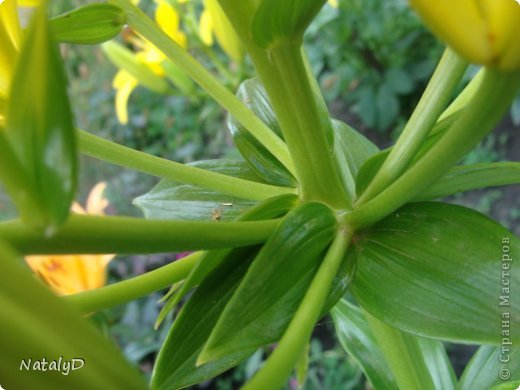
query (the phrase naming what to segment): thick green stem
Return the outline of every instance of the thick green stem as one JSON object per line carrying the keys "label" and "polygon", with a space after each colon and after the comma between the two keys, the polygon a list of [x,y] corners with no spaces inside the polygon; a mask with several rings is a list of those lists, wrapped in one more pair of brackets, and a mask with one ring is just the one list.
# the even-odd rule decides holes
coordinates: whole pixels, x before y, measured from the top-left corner
{"label": "thick green stem", "polygon": [[270,51],[261,49],[252,41],[250,27],[259,1],[246,0],[238,2],[233,0],[219,0],[220,4],[241,40],[252,60],[265,86],[280,123],[296,167],[296,176],[301,185],[304,198],[324,201],[335,208],[349,208],[350,201],[342,185],[330,152],[331,145],[327,142],[326,127],[330,125],[327,112],[321,112],[320,98],[315,95],[299,46],[286,46]]}
{"label": "thick green stem", "polygon": [[134,169],[151,175],[186,184],[190,184],[202,188],[245,199],[256,200],[264,200],[271,197],[289,193],[296,193],[295,189],[262,184],[209,171],[164,159],[131,149],[80,130],[78,130],[79,146],[82,153],[118,165]]}
{"label": "thick green stem", "polygon": [[393,373],[400,390],[436,390],[434,385],[417,338],[385,324],[369,314],[365,312],[365,317],[389,366]]}
{"label": "thick green stem", "polygon": [[157,253],[179,251],[239,247],[262,243],[268,238],[279,222],[275,220],[253,222],[177,221],[148,220],[128,217],[104,217],[85,215],[72,215],[63,227],[53,237],[46,237],[43,233],[31,229],[19,221],[0,222],[0,237],[10,244],[22,254],[92,254],[115,253],[125,254],[134,253]]}
{"label": "thick green stem", "polygon": [[403,205],[413,198],[436,180],[478,144],[484,136],[488,134],[502,117],[513,100],[520,85],[520,73],[503,73],[493,70],[487,69],[479,89],[456,122],[429,151],[407,171],[381,193],[364,205],[356,209],[351,214],[345,214],[344,219],[347,224],[355,229],[359,229],[377,222]]}
{"label": "thick green stem", "polygon": [[65,296],[64,299],[74,306],[80,313],[85,314],[126,303],[167,287],[186,278],[202,254],[202,252],[196,252],[180,260],[176,261],[157,269],[135,277],[116,283],[92,290],[85,291],[74,295]]}
{"label": "thick green stem", "polygon": [[333,280],[341,264],[352,237],[349,232],[341,228],[331,246],[298,309],[278,345],[261,370],[244,386],[242,390],[260,390],[281,388],[300,358],[310,338],[315,324],[319,319]]}
{"label": "thick green stem", "polygon": [[257,69],[268,93],[296,167],[297,178],[300,184],[303,199],[322,201],[333,207],[340,208],[350,207],[350,200],[343,187],[333,160],[331,151],[332,145],[328,142],[327,134],[332,131],[331,124],[328,114],[318,102],[310,82],[300,47],[298,44],[278,47],[268,51],[275,68],[264,69],[260,64]]}
{"label": "thick green stem", "polygon": [[410,164],[451,98],[454,89],[462,77],[467,67],[468,63],[448,48],[444,53],[428,85],[405,128],[375,177],[356,203],[359,207],[378,194],[399,177]]}
{"label": "thick green stem", "polygon": [[185,50],[176,43],[142,12],[128,0],[109,0],[109,2],[124,9],[129,24],[132,28],[162,51],[167,57],[204,89],[211,96],[234,117],[294,175],[294,166],[286,144],[256,116],[235,96]]}

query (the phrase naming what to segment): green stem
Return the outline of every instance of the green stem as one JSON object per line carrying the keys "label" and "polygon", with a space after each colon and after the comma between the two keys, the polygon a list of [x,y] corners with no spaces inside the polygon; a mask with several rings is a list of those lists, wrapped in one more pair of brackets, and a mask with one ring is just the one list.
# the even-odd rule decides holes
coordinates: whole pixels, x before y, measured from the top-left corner
{"label": "green stem", "polygon": [[400,390],[436,390],[422,352],[419,342],[415,336],[405,333],[393,327],[387,325],[369,314],[365,312],[364,314],[367,321],[389,366],[393,373]]}
{"label": "green stem", "polygon": [[350,207],[351,203],[344,189],[332,157],[331,149],[332,145],[328,142],[327,134],[331,134],[332,128],[328,113],[318,102],[312,87],[302,54],[300,46],[295,44],[277,47],[269,51],[270,58],[274,66],[264,70],[261,64],[256,67],[268,93],[296,167],[297,178],[300,184],[303,199],[322,201],[336,208]]}
{"label": "green stem", "polygon": [[406,126],[385,161],[372,181],[356,203],[359,207],[378,194],[399,177],[408,166],[417,153],[449,101],[455,88],[459,82],[469,64],[448,48],[444,53],[428,85]]}
{"label": "green stem", "polygon": [[173,181],[196,186],[202,188],[245,199],[256,200],[264,200],[271,197],[289,193],[295,193],[296,189],[273,186],[228,176],[164,159],[131,149],[78,129],[79,146],[82,153],[118,165],[134,169],[138,171]]}
{"label": "green stem", "polygon": [[92,290],[86,291],[76,294],[63,297],[67,301],[83,314],[85,314],[122,304],[136,299],[167,287],[186,278],[202,254],[202,252],[196,252],[180,260],[176,261],[157,269],[135,277],[116,283]]}
{"label": "green stem", "polygon": [[264,242],[276,227],[280,220],[274,220],[254,222],[178,221],[147,220],[139,218],[123,217],[105,217],[73,214],[61,229],[53,237],[47,237],[39,231],[32,230],[19,221],[0,222],[0,237],[6,241],[23,254],[61,254],[152,253],[237,247],[258,244]]}
{"label": "green stem", "polygon": [[488,134],[502,117],[513,100],[520,85],[520,73],[504,73],[487,68],[479,89],[455,123],[430,150],[407,171],[381,193],[374,198],[351,213],[344,215],[344,220],[348,225],[357,230],[370,225],[380,220],[406,203],[434,182],[451,167],[476,146],[484,136]]}
{"label": "green stem", "polygon": [[128,0],[109,0],[109,2],[120,7],[125,11],[129,25],[137,32],[157,47],[173,62],[205,90],[234,117],[294,175],[294,166],[286,144],[256,116],[235,96],[185,50],[176,43],[139,9]]}
{"label": "green stem", "polygon": [[325,128],[331,124],[327,112],[320,112],[323,108],[320,104],[320,98],[314,95],[312,86],[301,51],[298,46],[280,48],[273,51],[261,50],[252,40],[250,28],[259,1],[244,0],[239,2],[233,0],[218,0],[221,6],[234,28],[251,58],[268,92],[296,166],[296,176],[301,185],[304,198],[324,201],[333,207],[344,208],[349,206],[349,199],[342,185],[331,155]]}
{"label": "green stem", "polygon": [[255,390],[276,389],[282,387],[301,356],[310,338],[315,324],[319,319],[333,280],[341,264],[352,237],[350,233],[341,228],[326,255],[319,269],[301,303],[277,347],[268,359],[262,369],[254,376],[250,382],[245,384],[242,390]]}

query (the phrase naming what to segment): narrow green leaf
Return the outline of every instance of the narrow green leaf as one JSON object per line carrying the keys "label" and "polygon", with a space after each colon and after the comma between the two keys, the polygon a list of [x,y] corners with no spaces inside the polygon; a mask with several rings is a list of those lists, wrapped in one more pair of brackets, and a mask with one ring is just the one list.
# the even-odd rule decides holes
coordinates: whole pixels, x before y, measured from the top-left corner
{"label": "narrow green leaf", "polygon": [[109,41],[102,44],[102,49],[113,64],[117,67],[126,71],[138,80],[140,84],[157,93],[165,93],[168,88],[168,84],[165,79],[156,74],[145,64],[138,59],[133,52],[118,43],[114,41]]}
{"label": "narrow green leaf", "polygon": [[520,184],[520,163],[514,162],[501,162],[497,163],[481,163],[455,167],[451,169],[442,177],[430,187],[416,196],[415,201],[427,200],[444,197],[458,193],[475,189],[512,184]]}
{"label": "narrow green leaf", "polygon": [[[509,298],[510,291],[520,289],[520,269],[511,268],[511,259],[520,256],[520,240],[500,225],[475,211],[463,207],[440,203],[426,202],[410,204],[397,211],[357,237],[354,248],[349,254],[357,264],[352,290],[357,300],[364,309],[382,321],[408,332],[428,337],[465,342],[488,343],[497,344],[501,342],[500,327],[503,319],[515,323],[520,322],[520,302]],[[518,335],[511,335],[511,339],[520,341]]]}
{"label": "narrow green leaf", "polygon": [[356,193],[355,187],[355,180],[361,167],[370,157],[379,151],[376,145],[361,134],[345,123],[337,120],[332,120],[335,138],[334,147],[334,157],[344,186],[353,199]]}
{"label": "narrow green leaf", "polygon": [[435,340],[417,337],[422,354],[428,368],[433,383],[436,390],[437,389],[450,390],[455,389],[455,385],[457,380],[453,367],[450,361],[445,348],[442,342]]}
{"label": "narrow green leaf", "polygon": [[[141,375],[125,361],[121,354],[98,333],[89,323],[42,284],[21,264],[22,259],[0,241],[1,270],[0,275],[0,304],[4,314],[0,323],[0,343],[2,350],[0,361],[0,371],[1,385],[7,389],[63,389],[67,388],[84,389],[145,389],[146,385]],[[43,359],[47,360],[46,371],[34,369],[34,367],[43,367]],[[21,368],[28,364],[32,367],[29,371]],[[56,363],[61,359],[60,372]],[[68,367],[64,364],[75,364]]]}
{"label": "narrow green leaf", "polygon": [[102,3],[90,4],[57,16],[50,19],[50,25],[55,39],[60,42],[80,44],[96,44],[104,42],[113,38],[121,31],[126,22],[126,15],[122,9],[114,5]]}
{"label": "narrow green leaf", "polygon": [[[506,381],[516,381],[520,380],[520,346],[503,345],[503,347],[481,346],[473,356],[464,371],[457,386],[457,390],[487,390],[493,388],[493,386],[502,384]],[[516,389],[516,387],[511,387],[511,389]]]}
{"label": "narrow green leaf", "polygon": [[320,264],[322,254],[332,239],[336,230],[336,219],[332,211],[322,203],[306,203],[290,212],[269,239],[258,254],[241,283],[220,317],[203,351],[199,357],[198,362],[209,362],[240,351],[254,349],[266,344],[277,341],[282,335],[296,310]]}
{"label": "narrow green leaf", "polygon": [[256,251],[241,249],[234,251],[211,272],[203,281],[183,308],[170,330],[157,358],[152,376],[151,385],[152,389],[162,389],[167,390],[178,389],[207,380],[236,365],[245,359],[254,352],[255,348],[244,350],[226,355],[222,358],[206,364],[196,365],[196,360],[223,310],[242,279],[253,259]]}
{"label": "narrow green leaf", "polygon": [[[286,186],[295,186],[296,182],[294,178],[280,162],[243,126],[232,116],[229,116],[227,123],[235,144],[244,158],[255,172],[266,181],[271,184]],[[245,81],[241,84],[237,92],[237,97],[269,128],[278,136],[282,138],[282,133],[266,91],[258,78],[254,78]]]}
{"label": "narrow green leaf", "polygon": [[[256,204],[256,202],[207,190],[191,185],[182,184],[167,180],[162,180],[149,192],[135,199],[133,203],[142,210],[146,218],[153,219],[180,220],[209,220],[230,221],[235,219],[245,210]],[[244,161],[232,160],[209,160],[193,163],[188,165],[214,172],[257,182],[263,182],[248,166]]]}
{"label": "narrow green leaf", "polygon": [[301,45],[304,33],[314,18],[326,2],[326,0],[263,0],[258,8],[253,20],[252,27],[252,35],[253,39],[258,46],[264,49],[270,49],[274,47],[289,44],[294,44]]}
{"label": "narrow green leaf", "polygon": [[[22,215],[30,224],[54,229],[63,223],[69,214],[69,209],[75,194],[76,184],[77,156],[75,134],[72,115],[67,94],[67,83],[57,47],[51,38],[46,15],[46,10],[44,6],[37,8],[35,16],[24,42],[10,90],[6,128],[6,135],[33,188],[34,203],[38,205],[43,216],[41,220],[29,210],[20,210]],[[18,194],[12,194],[15,201]]]}
{"label": "narrow green leaf", "polygon": [[381,389],[387,390],[398,389],[392,372],[388,366],[384,357],[360,309],[342,298],[331,311],[331,313],[338,338],[343,347],[360,366],[363,372],[376,390]]}
{"label": "narrow green leaf", "polygon": [[[167,312],[174,308],[187,293],[193,288],[200,284],[209,273],[224,260],[231,255],[232,249],[225,249],[221,250],[215,250],[204,252],[204,253],[183,283],[181,288],[171,295],[164,310]],[[247,211],[236,220],[241,221],[254,221],[271,219],[283,216],[297,205],[298,198],[294,195],[283,195],[281,196],[269,199],[253,207]]]}

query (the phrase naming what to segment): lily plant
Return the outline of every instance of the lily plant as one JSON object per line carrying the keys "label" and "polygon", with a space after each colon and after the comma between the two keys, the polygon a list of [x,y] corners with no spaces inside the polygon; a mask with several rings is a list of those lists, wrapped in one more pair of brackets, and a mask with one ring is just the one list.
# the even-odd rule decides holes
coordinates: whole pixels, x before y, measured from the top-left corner
{"label": "lily plant", "polygon": [[[282,388],[295,369],[303,382],[308,343],[316,322],[330,313],[340,341],[375,389],[515,389],[520,379],[520,279],[520,240],[497,222],[473,210],[441,201],[446,196],[479,188],[520,183],[520,163],[510,162],[457,165],[494,127],[508,109],[520,86],[520,6],[515,0],[413,1],[409,2],[447,47],[420,100],[395,144],[383,151],[346,123],[331,118],[306,56],[302,37],[326,0],[207,0],[227,20],[258,74],[232,92],[191,56],[178,37],[162,28],[129,0],[115,0],[92,4],[49,19],[45,2],[37,8],[26,30],[20,29],[14,0],[0,2],[0,37],[0,180],[19,210],[19,219],[0,223],[0,301],[3,309],[0,324],[0,383],[7,388],[178,389],[204,382],[235,366],[265,346],[276,344],[260,370],[242,388],[252,390]],[[227,126],[243,159],[200,161],[185,165],[131,149],[75,127],[57,43],[98,44],[114,38],[127,24],[140,40],[196,83],[228,113]],[[174,285],[166,299],[165,312],[184,302],[159,352],[149,384],[89,322],[89,314],[133,300]],[[117,283],[58,297],[33,275],[21,256],[139,254],[192,251],[191,255],[147,273]],[[135,200],[147,218],[69,213],[75,195],[79,153],[163,179],[153,190]],[[456,378],[442,341],[480,345],[461,377]],[[142,64],[121,55],[136,84],[139,74],[153,84],[157,76]],[[453,96],[470,61],[483,67],[458,96]],[[64,376],[60,364],[84,360],[82,366]],[[43,359],[52,362],[43,371]],[[52,279],[52,268],[44,276]]]}

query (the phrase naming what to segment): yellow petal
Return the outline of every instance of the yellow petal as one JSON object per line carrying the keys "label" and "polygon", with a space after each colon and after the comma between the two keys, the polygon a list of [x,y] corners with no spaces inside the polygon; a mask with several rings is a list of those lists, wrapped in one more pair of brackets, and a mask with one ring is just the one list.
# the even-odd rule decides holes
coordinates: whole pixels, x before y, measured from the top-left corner
{"label": "yellow petal", "polygon": [[63,295],[73,294],[92,289],[101,287],[106,284],[106,269],[109,262],[115,255],[47,255],[43,256],[39,255],[37,256],[27,256],[26,261],[31,269],[48,285],[57,293]]}
{"label": "yellow petal", "polygon": [[335,8],[338,8],[338,0],[328,0],[329,5],[330,5]]}
{"label": "yellow petal", "polygon": [[107,184],[106,182],[100,182],[94,186],[90,192],[87,199],[86,208],[88,214],[95,215],[104,215],[104,211],[108,205],[108,200],[104,196],[104,192],[106,188]]}
{"label": "yellow petal", "polygon": [[0,98],[6,99],[9,91],[9,87],[14,71],[16,61],[18,56],[18,52],[21,44],[21,33],[16,4],[16,0],[4,0],[0,5]]}
{"label": "yellow petal", "polygon": [[179,29],[180,23],[180,19],[178,14],[175,8],[170,5],[166,0],[160,0],[155,12],[155,19],[158,24],[164,32],[168,35],[177,43],[182,47],[186,49],[187,43],[186,35]]}
{"label": "yellow petal", "polygon": [[231,24],[219,4],[217,0],[205,0],[204,3],[205,9],[210,13],[213,26],[213,30],[216,38],[219,44],[226,53],[235,61],[240,62],[243,60],[244,50],[242,45]]}
{"label": "yellow petal", "polygon": [[39,5],[40,3],[41,5],[41,0],[18,0],[18,5],[24,7],[34,7]]}
{"label": "yellow petal", "polygon": [[438,0],[434,1],[426,0],[409,0],[431,30],[462,56],[472,62],[489,66],[496,66],[504,70],[520,69],[520,45],[518,37],[520,36],[520,5],[513,0]]}
{"label": "yellow petal", "polygon": [[138,83],[137,79],[124,70],[120,70],[116,75],[113,82],[113,85],[116,90],[116,100],[115,104],[116,108],[116,114],[120,123],[124,124],[128,124],[128,113],[127,108],[129,97],[132,91],[137,87]]}
{"label": "yellow petal", "polygon": [[520,69],[520,3],[510,0],[481,0],[482,4],[482,8],[485,15],[488,28],[488,38],[493,54],[494,60],[499,68],[506,70]]}
{"label": "yellow petal", "polygon": [[79,214],[86,214],[86,212],[80,204],[76,202],[73,202],[71,209],[74,213]]}
{"label": "yellow petal", "polygon": [[213,24],[210,13],[205,9],[202,13],[200,17],[199,24],[199,35],[202,41],[205,45],[209,46],[213,45],[213,37],[212,32],[213,28]]}

